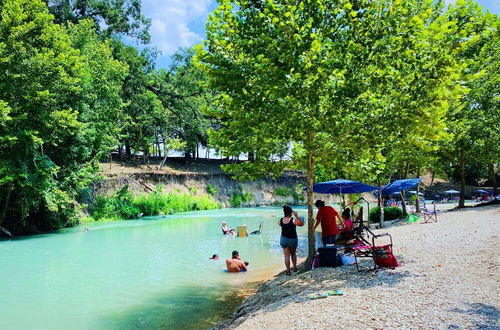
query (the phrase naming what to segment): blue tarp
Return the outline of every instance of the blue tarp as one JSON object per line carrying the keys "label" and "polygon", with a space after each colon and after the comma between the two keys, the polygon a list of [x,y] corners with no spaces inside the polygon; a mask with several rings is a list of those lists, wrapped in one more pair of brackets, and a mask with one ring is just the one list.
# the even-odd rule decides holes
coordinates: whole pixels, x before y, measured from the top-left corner
{"label": "blue tarp", "polygon": [[378,187],[366,184],[356,181],[347,180],[341,179],[319,183],[313,185],[313,192],[325,194],[342,194],[359,193],[373,191],[378,189]]}
{"label": "blue tarp", "polygon": [[421,180],[421,178],[417,178],[415,179],[411,179],[397,180],[385,186],[381,189],[381,194],[386,195],[392,194],[395,193],[412,188],[418,184]]}

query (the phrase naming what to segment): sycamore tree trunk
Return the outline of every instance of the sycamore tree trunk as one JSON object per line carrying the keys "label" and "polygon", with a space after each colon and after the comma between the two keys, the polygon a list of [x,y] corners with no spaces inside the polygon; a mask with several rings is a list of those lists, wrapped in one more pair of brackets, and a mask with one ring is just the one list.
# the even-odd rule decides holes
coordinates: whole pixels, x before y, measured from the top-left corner
{"label": "sycamore tree trunk", "polygon": [[309,151],[307,161],[307,197],[308,219],[308,258],[306,262],[306,266],[308,269],[312,262],[312,259],[315,253],[315,237],[313,209],[313,179],[314,159],[313,155],[311,151]]}
{"label": "sycamore tree trunk", "polygon": [[489,164],[490,172],[492,181],[493,189],[493,194],[495,198],[498,194],[498,189],[496,179],[496,171],[495,164],[491,163],[493,164]]}
{"label": "sycamore tree trunk", "polygon": [[463,150],[461,150],[460,153],[460,198],[458,206],[458,208],[464,208],[465,206],[465,198],[464,200],[465,194],[465,159]]}

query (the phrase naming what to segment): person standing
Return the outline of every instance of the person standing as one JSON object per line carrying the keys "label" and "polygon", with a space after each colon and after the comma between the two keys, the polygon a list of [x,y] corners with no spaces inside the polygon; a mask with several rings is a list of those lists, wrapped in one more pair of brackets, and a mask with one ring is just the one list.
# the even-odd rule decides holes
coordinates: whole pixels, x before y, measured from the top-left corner
{"label": "person standing", "polygon": [[286,273],[287,275],[291,275],[290,264],[290,258],[293,265],[293,271],[296,272],[297,270],[297,262],[296,251],[298,244],[298,239],[296,230],[296,226],[303,226],[304,222],[299,218],[298,213],[294,211],[288,206],[284,206],[283,209],[284,213],[284,217],[279,220],[279,224],[281,228],[280,246],[283,248],[285,265],[287,270]]}
{"label": "person standing", "polygon": [[315,231],[321,222],[322,234],[322,240],[324,247],[328,244],[335,244],[335,238],[338,233],[339,235],[339,229],[336,222],[337,218],[341,221],[341,219],[337,211],[333,207],[329,206],[325,206],[325,202],[320,200],[315,201],[315,206],[319,209],[316,218]]}

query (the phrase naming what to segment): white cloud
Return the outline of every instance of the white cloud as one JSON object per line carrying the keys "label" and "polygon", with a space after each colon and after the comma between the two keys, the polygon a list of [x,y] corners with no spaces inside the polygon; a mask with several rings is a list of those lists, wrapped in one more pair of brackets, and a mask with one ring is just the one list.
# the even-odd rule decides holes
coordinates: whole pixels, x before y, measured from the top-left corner
{"label": "white cloud", "polygon": [[150,31],[152,38],[151,43],[159,49],[162,53],[162,57],[171,55],[180,47],[190,47],[202,40],[204,31],[199,26],[204,24],[207,18],[209,11],[209,7],[213,4],[213,0],[143,0],[142,3],[144,15],[152,20]]}

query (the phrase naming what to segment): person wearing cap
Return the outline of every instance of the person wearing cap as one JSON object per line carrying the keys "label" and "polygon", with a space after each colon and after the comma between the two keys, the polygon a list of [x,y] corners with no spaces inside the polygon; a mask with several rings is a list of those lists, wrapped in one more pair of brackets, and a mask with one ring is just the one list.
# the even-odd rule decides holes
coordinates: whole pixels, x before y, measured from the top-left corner
{"label": "person wearing cap", "polygon": [[247,269],[248,263],[243,261],[240,259],[238,251],[237,252],[236,250],[232,252],[232,258],[230,259],[226,259],[226,264],[228,273],[229,272],[236,272],[247,271]]}
{"label": "person wearing cap", "polygon": [[235,235],[235,229],[229,229],[227,226],[227,222],[223,221],[222,222],[222,228],[221,228],[224,235]]}

